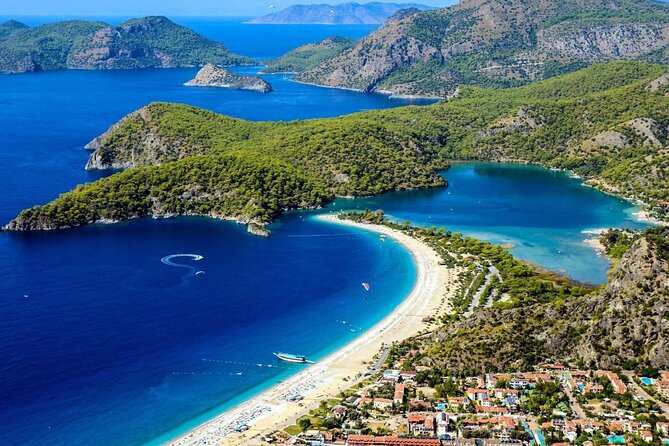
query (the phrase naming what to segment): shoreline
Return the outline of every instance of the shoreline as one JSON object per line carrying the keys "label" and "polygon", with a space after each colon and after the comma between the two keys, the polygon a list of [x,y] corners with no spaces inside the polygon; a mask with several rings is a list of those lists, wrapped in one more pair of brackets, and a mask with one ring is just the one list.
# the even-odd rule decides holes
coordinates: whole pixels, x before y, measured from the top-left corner
{"label": "shoreline", "polygon": [[[343,225],[384,235],[399,243],[409,251],[416,266],[417,278],[413,288],[407,297],[389,314],[378,323],[355,339],[315,364],[310,366],[259,394],[167,443],[173,446],[180,446],[224,444],[228,445],[261,444],[260,437],[291,424],[310,410],[317,407],[320,400],[335,396],[354,385],[371,366],[369,362],[383,346],[418,334],[430,326],[422,320],[426,317],[450,310],[450,302],[456,290],[459,267],[447,268],[439,264],[441,258],[432,248],[408,235],[381,225],[363,224],[338,219],[335,214],[322,214],[314,218],[327,223]],[[297,391],[305,398],[300,402],[287,402],[284,397]],[[230,432],[242,422],[251,427],[245,432]]]}

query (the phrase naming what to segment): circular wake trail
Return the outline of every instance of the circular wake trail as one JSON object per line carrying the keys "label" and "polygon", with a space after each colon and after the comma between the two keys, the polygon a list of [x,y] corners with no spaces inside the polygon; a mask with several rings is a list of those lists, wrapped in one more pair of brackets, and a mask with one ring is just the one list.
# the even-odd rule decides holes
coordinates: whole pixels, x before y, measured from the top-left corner
{"label": "circular wake trail", "polygon": [[179,268],[184,268],[188,270],[188,273],[181,277],[180,282],[181,285],[185,285],[189,283],[191,278],[197,275],[198,271],[199,272],[197,268],[191,265],[179,263],[174,262],[173,259],[184,258],[188,258],[194,261],[201,261],[204,257],[198,254],[173,254],[161,258],[161,262],[166,265]]}

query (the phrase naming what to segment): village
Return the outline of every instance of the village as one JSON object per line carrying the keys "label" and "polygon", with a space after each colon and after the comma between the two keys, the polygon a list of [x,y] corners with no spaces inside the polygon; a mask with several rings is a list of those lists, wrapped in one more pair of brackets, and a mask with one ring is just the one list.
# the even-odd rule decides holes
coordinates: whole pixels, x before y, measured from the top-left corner
{"label": "village", "polygon": [[295,424],[261,439],[263,443],[287,444],[369,446],[443,446],[556,445],[669,445],[669,372],[650,369],[639,371],[590,370],[561,364],[545,363],[528,372],[492,373],[445,373],[437,368],[412,364],[418,352],[407,347],[394,346],[385,363],[389,368],[359,377],[353,387],[336,398],[324,401],[307,415],[295,420]]}

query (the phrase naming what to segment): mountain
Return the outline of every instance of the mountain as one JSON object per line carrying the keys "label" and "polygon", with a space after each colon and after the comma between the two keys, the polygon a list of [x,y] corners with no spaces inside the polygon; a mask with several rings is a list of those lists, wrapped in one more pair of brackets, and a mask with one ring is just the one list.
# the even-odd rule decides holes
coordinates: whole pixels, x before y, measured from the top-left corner
{"label": "mountain", "polygon": [[377,2],[362,4],[352,3],[332,5],[327,4],[305,5],[293,5],[283,10],[254,19],[248,22],[255,24],[381,24],[388,18],[398,11],[405,9],[425,10],[434,9],[427,6],[411,3],[398,4]]}
{"label": "mountain", "polygon": [[225,65],[253,64],[250,59],[233,54],[221,44],[206,38],[185,27],[177,24],[164,17],[146,17],[127,21],[118,26],[112,26],[101,22],[71,21],[52,23],[33,28],[16,21],[10,21],[0,25],[0,72],[15,73],[61,69],[115,69],[161,67],[199,66],[209,63]]}
{"label": "mountain", "polygon": [[564,362],[591,368],[633,368],[647,366],[663,369],[669,367],[669,333],[666,328],[666,315],[669,310],[669,228],[651,228],[638,235],[611,274],[606,285],[593,293],[560,297],[507,309],[500,306],[476,310],[472,316],[450,322],[424,341],[424,349],[432,364],[451,370],[460,370],[484,367],[487,371],[508,370],[526,370],[544,360]]}
{"label": "mountain", "polygon": [[153,215],[207,215],[265,225],[287,209],[317,206],[338,196],[362,196],[402,189],[442,186],[446,183],[438,173],[452,159],[529,162],[553,168],[569,169],[584,177],[589,184],[609,192],[647,202],[658,217],[669,217],[662,203],[669,200],[669,77],[666,66],[617,61],[599,65],[522,87],[507,89],[463,87],[455,99],[428,106],[416,106],[366,112],[335,118],[287,122],[253,122],[230,118],[186,105],[156,103],[132,113],[90,143],[89,169],[126,169],[107,178],[76,188],[48,204],[24,211],[5,228],[22,231],[53,229]]}
{"label": "mountain", "polygon": [[358,42],[352,38],[333,36],[317,43],[307,44],[290,51],[279,58],[267,61],[267,65],[263,71],[267,73],[298,73],[309,69],[330,58],[342,53],[351,48]]}
{"label": "mountain", "polygon": [[666,4],[648,0],[463,0],[458,5],[433,11],[397,15],[389,19],[382,27],[363,39],[353,48],[322,63],[298,76],[297,80],[320,85],[409,96],[413,95],[446,97],[462,84],[493,86],[514,86],[581,68],[589,64],[619,59],[638,59],[656,62],[668,61],[669,29],[669,8]]}

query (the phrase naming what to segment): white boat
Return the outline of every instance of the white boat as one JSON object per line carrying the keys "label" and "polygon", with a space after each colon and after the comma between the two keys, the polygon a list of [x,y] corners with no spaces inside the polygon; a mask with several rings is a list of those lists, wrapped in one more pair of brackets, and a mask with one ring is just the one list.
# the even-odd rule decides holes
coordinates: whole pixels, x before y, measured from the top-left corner
{"label": "white boat", "polygon": [[303,355],[297,355],[286,353],[278,352],[274,352],[276,353],[273,353],[276,357],[282,360],[287,362],[298,363],[313,363],[315,362],[309,360]]}

